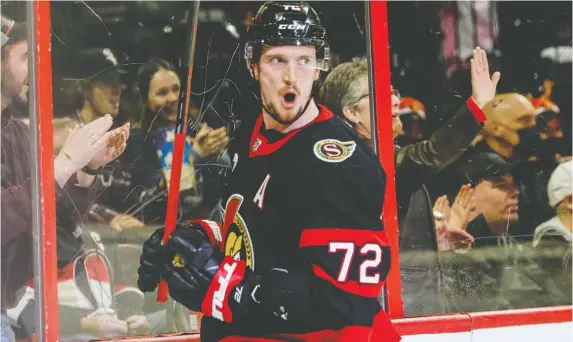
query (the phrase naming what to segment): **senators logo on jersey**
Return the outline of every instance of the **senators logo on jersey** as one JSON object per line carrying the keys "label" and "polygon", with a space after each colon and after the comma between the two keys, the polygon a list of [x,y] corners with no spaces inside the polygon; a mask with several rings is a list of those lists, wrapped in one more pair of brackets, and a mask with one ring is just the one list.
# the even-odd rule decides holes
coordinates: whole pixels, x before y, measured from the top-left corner
{"label": "senators logo on jersey", "polygon": [[317,142],[314,146],[314,154],[321,160],[327,162],[336,163],[341,162],[349,158],[354,152],[356,148],[356,144],[354,141],[342,142],[338,140],[334,139],[325,139]]}
{"label": "senators logo on jersey", "polygon": [[228,256],[236,260],[245,260],[247,267],[254,271],[255,262],[252,243],[245,221],[239,213],[239,210],[244,200],[242,196],[237,194],[234,194],[228,199],[225,210],[224,221],[224,244],[223,242],[225,256]]}

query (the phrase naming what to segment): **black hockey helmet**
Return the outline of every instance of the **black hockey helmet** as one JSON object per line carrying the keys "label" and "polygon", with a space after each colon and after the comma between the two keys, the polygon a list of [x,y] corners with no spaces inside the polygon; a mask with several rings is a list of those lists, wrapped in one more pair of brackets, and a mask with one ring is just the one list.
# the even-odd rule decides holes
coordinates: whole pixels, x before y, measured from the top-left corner
{"label": "black hockey helmet", "polygon": [[247,38],[245,45],[245,59],[248,66],[256,63],[260,57],[264,46],[312,46],[316,47],[318,68],[323,71],[328,71],[328,63],[330,56],[330,51],[327,39],[326,29],[322,25],[317,13],[311,6],[302,1],[294,2],[283,2],[269,1],[262,5],[253,19],[248,31]]}

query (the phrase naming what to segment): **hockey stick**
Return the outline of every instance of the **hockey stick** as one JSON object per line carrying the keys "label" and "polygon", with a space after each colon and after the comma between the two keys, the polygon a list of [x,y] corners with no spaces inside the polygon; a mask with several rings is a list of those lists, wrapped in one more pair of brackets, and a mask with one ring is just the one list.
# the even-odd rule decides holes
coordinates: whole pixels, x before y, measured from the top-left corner
{"label": "hockey stick", "polygon": [[[188,70],[186,87],[181,89],[179,98],[177,120],[176,120],[171,173],[168,196],[164,235],[162,243],[166,244],[172,232],[175,228],[178,210],[180,186],[180,182],[184,153],[184,148],[186,137],[187,118],[191,91],[191,83],[195,50],[195,45],[198,22],[200,0],[194,0],[189,7],[187,19],[188,29],[185,55],[182,61],[183,65],[188,65]],[[168,298],[168,285],[165,280],[161,280],[159,286],[157,297],[157,302],[166,302]]]}

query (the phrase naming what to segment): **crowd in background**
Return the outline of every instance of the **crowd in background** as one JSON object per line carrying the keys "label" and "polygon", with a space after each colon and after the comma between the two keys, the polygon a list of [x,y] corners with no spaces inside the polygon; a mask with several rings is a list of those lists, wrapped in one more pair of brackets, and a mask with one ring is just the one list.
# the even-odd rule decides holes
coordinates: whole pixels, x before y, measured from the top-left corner
{"label": "crowd in background", "polygon": [[[531,6],[542,8],[537,19],[511,12],[512,5],[489,1],[472,2],[398,2],[389,4],[392,82],[392,113],[375,112],[377,118],[391,114],[394,133],[402,288],[406,316],[571,304],[572,183],[571,138],[571,12],[564,14],[557,3],[541,2]],[[165,220],[179,93],[184,84],[185,68],[180,65],[184,47],[185,19],[180,12],[184,5],[149,2],[157,7],[142,8],[120,3],[118,7],[98,8],[97,39],[89,40],[93,32],[69,32],[69,23],[53,21],[54,62],[53,87],[55,156],[66,146],[72,133],[109,114],[113,117],[113,129],[130,126],[129,139],[122,155],[106,164],[97,176],[98,191],[78,229],[77,220],[58,220],[59,299],[63,340],[150,334],[190,329],[187,313],[176,304],[158,305],[154,295],[144,295],[135,284],[142,240]],[[220,195],[232,162],[225,148],[233,142],[233,133],[242,116],[261,107],[241,71],[242,51],[232,33],[240,35],[257,3],[211,3],[200,22],[182,175],[178,220],[205,219],[220,220]],[[362,3],[337,3],[319,6],[325,14],[332,49],[330,72],[325,75],[314,94],[368,142],[372,141],[371,100]],[[25,338],[33,333],[33,288],[29,283],[24,295],[8,314],[19,337]],[[75,3],[55,3],[54,18],[62,18],[89,10]],[[214,29],[213,8],[224,10],[233,29]],[[533,31],[527,20],[545,29],[544,43],[535,35],[525,38],[520,26]],[[12,111],[26,121],[27,107],[14,105]],[[122,42],[132,38],[139,43],[122,49]],[[18,18],[17,4],[12,4],[12,16]],[[111,18],[117,12],[119,18],[115,27]],[[339,29],[332,18],[342,18]],[[480,60],[480,69],[468,60]],[[519,58],[516,51],[522,51],[527,57]],[[213,42],[219,49],[207,50]],[[491,99],[480,104],[480,96]]]}

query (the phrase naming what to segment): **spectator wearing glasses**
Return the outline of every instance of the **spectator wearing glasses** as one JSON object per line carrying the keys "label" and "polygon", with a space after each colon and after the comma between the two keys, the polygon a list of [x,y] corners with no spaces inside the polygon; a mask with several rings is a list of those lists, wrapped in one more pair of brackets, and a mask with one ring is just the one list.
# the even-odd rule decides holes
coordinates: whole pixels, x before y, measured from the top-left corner
{"label": "spectator wearing glasses", "polygon": [[[405,315],[414,315],[444,312],[444,307],[440,300],[438,262],[437,253],[431,253],[432,258],[408,258],[408,252],[437,252],[437,243],[430,197],[425,185],[432,177],[457,159],[470,145],[480,130],[486,118],[481,109],[494,97],[500,76],[497,72],[490,76],[486,53],[480,47],[473,50],[472,73],[472,97],[437,131],[429,139],[419,143],[403,147],[395,146],[396,187],[397,195],[401,260],[400,264],[402,280]],[[354,127],[360,136],[372,146],[370,111],[368,95],[368,65],[366,59],[355,59],[351,62],[340,64],[330,72],[320,90],[320,99],[336,113],[344,117],[348,124]],[[402,125],[399,116],[400,95],[392,88],[392,124],[394,139],[402,131]],[[450,237],[456,236],[445,234]]]}

